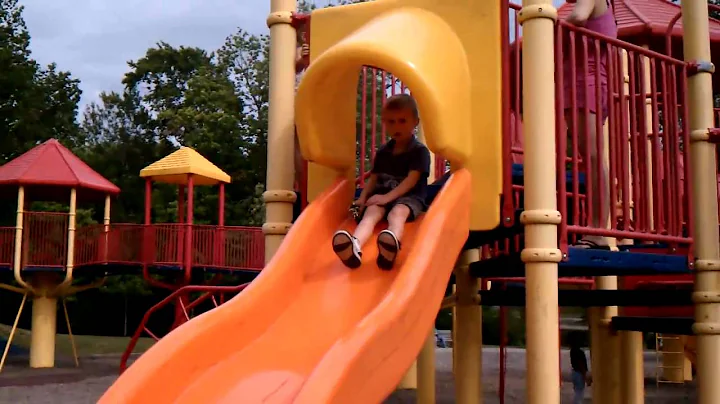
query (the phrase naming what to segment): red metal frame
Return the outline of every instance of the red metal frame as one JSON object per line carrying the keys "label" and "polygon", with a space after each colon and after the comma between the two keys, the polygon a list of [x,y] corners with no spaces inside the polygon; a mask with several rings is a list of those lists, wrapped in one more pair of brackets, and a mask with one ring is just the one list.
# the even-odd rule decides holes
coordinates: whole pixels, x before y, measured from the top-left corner
{"label": "red metal frame", "polygon": [[[186,322],[190,319],[189,311],[197,307],[202,303],[209,300],[213,301],[213,306],[216,307],[226,302],[226,295],[239,293],[249,285],[248,283],[236,286],[220,286],[196,285],[186,286],[176,290],[167,297],[149,309],[144,316],[132,337],[127,348],[121,357],[120,370],[121,373],[127,369],[127,363],[140,337],[146,332],[152,338],[157,341],[161,338],[147,328],[147,324],[151,316],[159,310],[168,305],[173,304],[180,308]],[[202,294],[191,301],[191,293],[197,293],[202,291]],[[179,325],[176,321],[170,331],[176,328]]]}

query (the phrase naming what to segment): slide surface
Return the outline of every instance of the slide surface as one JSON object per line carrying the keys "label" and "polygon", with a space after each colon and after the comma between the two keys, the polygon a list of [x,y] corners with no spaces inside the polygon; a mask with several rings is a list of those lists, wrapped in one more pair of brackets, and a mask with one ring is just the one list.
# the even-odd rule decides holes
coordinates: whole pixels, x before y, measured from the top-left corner
{"label": "slide surface", "polygon": [[351,271],[342,265],[332,251],[331,236],[340,227],[352,228],[355,224],[348,219],[348,206],[353,184],[346,180],[339,180],[311,204],[297,221],[273,259],[247,289],[225,304],[186,323],[161,340],[129,367],[99,401],[103,404],[134,403],[308,403],[379,403],[392,392],[416,357],[432,328],[454,264],[468,235],[471,178],[468,170],[460,170],[451,177],[426,214],[407,227],[401,251],[393,271],[382,271],[374,264],[377,251],[373,238],[365,248],[362,268]]}

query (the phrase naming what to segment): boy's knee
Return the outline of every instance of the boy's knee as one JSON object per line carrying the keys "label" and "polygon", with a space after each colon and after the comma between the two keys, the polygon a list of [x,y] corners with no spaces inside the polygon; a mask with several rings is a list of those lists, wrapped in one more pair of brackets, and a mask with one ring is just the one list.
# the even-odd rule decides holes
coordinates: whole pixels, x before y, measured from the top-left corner
{"label": "boy's knee", "polygon": [[363,216],[364,219],[367,218],[370,220],[379,220],[383,216],[385,212],[385,208],[377,205],[372,205],[367,207]]}
{"label": "boy's knee", "polygon": [[400,204],[395,206],[394,206],[388,214],[388,222],[402,222],[406,221],[410,213],[409,207],[405,205]]}

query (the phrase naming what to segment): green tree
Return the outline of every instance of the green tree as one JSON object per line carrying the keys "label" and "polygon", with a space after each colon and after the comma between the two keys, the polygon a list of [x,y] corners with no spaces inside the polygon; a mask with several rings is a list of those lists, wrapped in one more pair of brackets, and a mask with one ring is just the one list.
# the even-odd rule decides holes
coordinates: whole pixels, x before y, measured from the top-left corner
{"label": "green tree", "polygon": [[39,143],[53,137],[72,144],[77,144],[78,126],[75,120],[80,94],[79,81],[72,78],[70,73],[58,71],[54,63],[43,69],[31,58],[30,45],[30,36],[22,15],[23,9],[16,0],[0,0],[0,139],[0,164],[6,162]]}

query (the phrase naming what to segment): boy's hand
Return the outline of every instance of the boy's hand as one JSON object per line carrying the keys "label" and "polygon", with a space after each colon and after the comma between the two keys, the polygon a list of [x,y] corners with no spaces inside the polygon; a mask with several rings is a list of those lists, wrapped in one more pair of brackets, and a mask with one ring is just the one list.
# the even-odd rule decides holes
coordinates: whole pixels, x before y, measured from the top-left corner
{"label": "boy's hand", "polygon": [[382,206],[387,204],[391,201],[386,194],[382,195],[377,194],[372,196],[367,200],[367,205],[377,205]]}
{"label": "boy's hand", "polygon": [[306,44],[302,44],[300,52],[301,57],[304,58],[309,56],[310,54],[310,45],[305,43]]}

